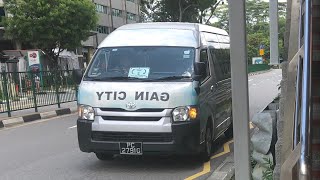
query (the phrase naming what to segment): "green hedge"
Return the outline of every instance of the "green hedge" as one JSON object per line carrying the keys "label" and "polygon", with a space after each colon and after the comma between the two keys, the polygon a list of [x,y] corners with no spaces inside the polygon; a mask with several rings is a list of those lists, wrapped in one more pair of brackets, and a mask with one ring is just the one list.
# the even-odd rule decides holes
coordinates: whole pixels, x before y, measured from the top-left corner
{"label": "green hedge", "polygon": [[248,73],[256,72],[260,71],[269,70],[271,67],[267,64],[257,64],[253,65],[248,65]]}

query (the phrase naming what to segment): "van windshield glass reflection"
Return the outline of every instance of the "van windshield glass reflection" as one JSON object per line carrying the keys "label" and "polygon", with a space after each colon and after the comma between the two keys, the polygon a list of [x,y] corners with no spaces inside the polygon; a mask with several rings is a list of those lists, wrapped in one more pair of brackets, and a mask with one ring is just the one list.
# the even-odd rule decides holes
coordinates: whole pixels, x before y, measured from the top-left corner
{"label": "van windshield glass reflection", "polygon": [[195,54],[195,49],[188,47],[119,47],[115,48],[103,48],[99,50],[93,60],[85,77],[85,80],[119,80],[123,79],[128,80],[149,80],[172,79],[191,79],[191,75],[193,74],[193,66]]}

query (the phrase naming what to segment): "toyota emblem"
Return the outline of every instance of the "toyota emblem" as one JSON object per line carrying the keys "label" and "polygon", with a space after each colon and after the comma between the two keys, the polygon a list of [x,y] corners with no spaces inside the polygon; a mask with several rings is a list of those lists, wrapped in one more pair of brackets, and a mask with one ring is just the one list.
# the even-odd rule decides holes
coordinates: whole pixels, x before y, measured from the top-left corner
{"label": "toyota emblem", "polygon": [[136,104],[132,102],[128,102],[126,105],[126,108],[131,110],[136,108]]}

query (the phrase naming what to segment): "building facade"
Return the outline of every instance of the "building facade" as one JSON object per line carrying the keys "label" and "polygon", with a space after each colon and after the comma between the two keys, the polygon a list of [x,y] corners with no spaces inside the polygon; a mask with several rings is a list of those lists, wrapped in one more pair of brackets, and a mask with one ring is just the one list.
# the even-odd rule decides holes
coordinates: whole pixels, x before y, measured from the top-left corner
{"label": "building facade", "polygon": [[[84,58],[91,59],[93,53],[97,47],[104,39],[109,34],[116,29],[121,26],[125,24],[134,23],[140,22],[140,0],[92,0],[96,7],[96,10],[99,18],[97,27],[96,32],[93,32],[93,35],[89,37],[87,41],[83,42],[83,46],[82,50],[84,55]],[[86,63],[89,60],[85,60]]]}
{"label": "building facade", "polygon": [[[140,22],[140,0],[91,0],[95,5],[98,18],[97,29],[93,30],[91,36],[87,40],[82,42],[82,47],[80,47],[75,50],[73,50],[76,55],[79,55],[80,67],[86,66],[89,62],[93,55],[97,47],[104,39],[109,34],[116,29],[124,24]],[[4,0],[0,0],[0,51],[11,50],[25,49],[26,48],[10,40],[4,38],[4,28],[1,19],[5,16],[4,5]]]}

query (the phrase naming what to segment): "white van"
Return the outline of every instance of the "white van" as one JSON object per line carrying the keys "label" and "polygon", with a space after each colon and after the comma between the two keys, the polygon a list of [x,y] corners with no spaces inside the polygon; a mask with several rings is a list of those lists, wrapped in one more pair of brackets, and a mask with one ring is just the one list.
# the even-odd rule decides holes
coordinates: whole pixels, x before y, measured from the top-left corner
{"label": "white van", "polygon": [[[78,102],[79,106],[79,117],[77,121],[78,139],[81,152],[94,152],[99,160],[109,159],[117,154],[129,155],[160,154],[168,155],[173,154],[191,154],[200,155],[205,162],[211,155],[212,142],[222,134],[232,137],[232,109],[230,69],[229,37],[226,31],[206,25],[187,23],[140,23],[125,25],[112,32],[100,45],[82,78],[79,78]],[[80,73],[76,77],[82,77]]]}

